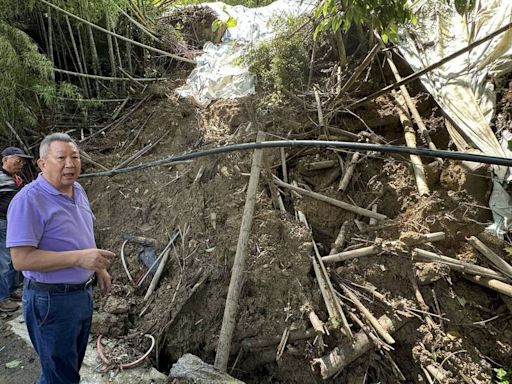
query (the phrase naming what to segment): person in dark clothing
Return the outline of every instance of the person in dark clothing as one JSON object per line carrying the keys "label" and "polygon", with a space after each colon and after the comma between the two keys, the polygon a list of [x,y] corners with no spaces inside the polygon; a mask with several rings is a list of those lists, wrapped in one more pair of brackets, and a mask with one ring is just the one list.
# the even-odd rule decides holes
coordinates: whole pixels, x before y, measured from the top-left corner
{"label": "person in dark clothing", "polygon": [[24,183],[23,179],[19,175],[22,170],[26,160],[33,157],[26,155],[22,149],[15,147],[7,147],[2,153],[2,169],[0,172],[0,312],[11,312],[18,309],[18,304],[12,301],[11,297],[18,287],[19,283],[19,273],[13,267],[10,253],[6,246],[7,214],[8,206],[15,195],[22,187]]}

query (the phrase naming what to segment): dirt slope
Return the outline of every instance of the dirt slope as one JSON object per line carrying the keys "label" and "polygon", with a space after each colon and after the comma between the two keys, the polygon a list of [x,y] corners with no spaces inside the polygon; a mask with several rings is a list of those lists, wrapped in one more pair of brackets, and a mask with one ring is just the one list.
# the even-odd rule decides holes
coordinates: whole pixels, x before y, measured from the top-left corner
{"label": "dirt slope", "polygon": [[[261,178],[251,236],[244,285],[230,363],[231,374],[249,383],[322,383],[321,375],[310,366],[310,361],[350,341],[334,328],[321,344],[313,337],[289,342],[280,360],[276,361],[277,343],[287,326],[295,336],[312,327],[300,308],[307,300],[325,323],[329,318],[310,262],[313,251],[310,232],[295,218],[300,209],[308,219],[321,254],[327,255],[344,221],[351,222],[347,247],[354,248],[397,239],[405,232],[427,233],[443,231],[447,239],[420,248],[487,266],[485,261],[464,239],[480,233],[491,216],[485,206],[490,187],[486,172],[474,175],[455,162],[429,163],[427,173],[431,195],[419,197],[408,158],[381,154],[362,158],[346,193],[337,190],[336,167],[310,171],[308,164],[324,160],[348,159],[348,154],[316,149],[286,149],[289,178],[319,193],[364,207],[376,202],[379,211],[390,219],[373,226],[363,217],[360,230],[353,223],[355,214],[307,197],[298,197],[283,189],[286,214],[273,207],[267,182]],[[127,353],[133,356],[147,349],[149,341],[141,335],[152,334],[158,341],[150,360],[163,373],[186,351],[197,355],[207,362],[213,363],[245,199],[252,153],[239,152],[119,175],[82,180],[95,211],[98,246],[120,252],[124,234],[156,238],[158,255],[175,229],[181,231],[156,291],[146,303],[143,299],[150,277],[139,288],[130,282],[118,257],[112,268],[115,287],[113,297],[101,300],[94,332],[135,348]],[[400,247],[389,248],[378,254],[329,265],[333,283],[348,283],[375,317],[385,314],[407,320],[406,325],[393,335],[396,343],[388,353],[375,349],[348,365],[333,382],[354,383],[425,383],[425,374],[421,367],[433,366],[446,374],[438,383],[491,383],[493,367],[512,365],[512,319],[500,294],[469,282],[446,267],[433,263],[412,263],[409,247],[403,242]],[[307,112],[291,105],[261,119],[254,99],[215,102],[205,110],[196,109],[192,103],[172,97],[173,84],[160,88],[124,125],[106,133],[104,138],[91,140],[84,148],[95,154],[95,159],[109,168],[151,142],[162,140],[139,161],[147,161],[198,148],[255,140],[255,126],[276,136],[319,137],[305,122]],[[395,144],[402,144],[402,129],[388,100],[384,97],[377,112],[385,125],[375,128],[376,133]],[[136,282],[148,270],[139,259],[142,246],[129,242],[124,249],[128,268]],[[265,161],[277,176],[282,177],[279,150],[265,150]],[[437,142],[448,144],[437,112],[429,112],[429,126],[438,131]],[[412,281],[417,281],[427,307],[419,305]],[[485,242],[503,256],[503,246],[494,238]],[[378,300],[361,287],[373,287],[386,298]],[[265,348],[240,348],[256,342],[269,341]],[[391,359],[396,363],[404,379],[392,368]],[[349,300],[343,299],[347,312],[353,310]],[[353,333],[361,328],[351,321]]]}

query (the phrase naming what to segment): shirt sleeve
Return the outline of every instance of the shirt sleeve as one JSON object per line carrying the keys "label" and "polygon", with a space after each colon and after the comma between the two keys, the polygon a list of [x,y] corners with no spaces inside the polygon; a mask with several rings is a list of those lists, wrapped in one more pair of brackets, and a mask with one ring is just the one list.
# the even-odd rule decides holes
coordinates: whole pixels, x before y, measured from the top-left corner
{"label": "shirt sleeve", "polygon": [[44,222],[36,205],[36,199],[32,198],[26,194],[22,196],[18,195],[11,202],[8,209],[7,218],[7,224],[6,247],[9,248],[21,246],[29,246],[38,247],[40,241],[44,230]]}

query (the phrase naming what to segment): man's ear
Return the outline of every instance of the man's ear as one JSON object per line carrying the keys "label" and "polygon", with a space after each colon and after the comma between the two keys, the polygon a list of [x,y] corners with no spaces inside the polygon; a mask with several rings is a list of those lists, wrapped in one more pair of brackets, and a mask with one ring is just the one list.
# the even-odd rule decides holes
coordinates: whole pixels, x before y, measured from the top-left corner
{"label": "man's ear", "polygon": [[42,172],[43,171],[45,166],[45,161],[43,159],[39,158],[37,161],[37,164],[39,168],[40,168]]}

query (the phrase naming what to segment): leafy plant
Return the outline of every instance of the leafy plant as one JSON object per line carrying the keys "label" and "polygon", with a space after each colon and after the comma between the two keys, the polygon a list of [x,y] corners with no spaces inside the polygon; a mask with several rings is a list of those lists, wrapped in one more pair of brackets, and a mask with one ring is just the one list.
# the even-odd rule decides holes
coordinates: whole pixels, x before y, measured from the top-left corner
{"label": "leafy plant", "polygon": [[[304,23],[305,18],[290,18],[285,20],[276,20],[275,23],[281,26],[281,31],[277,33],[276,37],[270,41],[261,44],[251,51],[246,59],[250,66],[251,71],[257,75],[259,86],[265,91],[272,93],[278,93],[285,88],[290,90],[303,88],[307,80],[310,47],[311,45],[311,37],[305,29],[296,28]],[[275,94],[271,98],[273,102],[280,98]]]}
{"label": "leafy plant", "polygon": [[512,382],[512,370],[508,370],[501,368],[494,368],[494,371],[496,375],[497,380],[496,383],[499,384],[511,384]]}
{"label": "leafy plant", "polygon": [[322,0],[314,12],[319,21],[314,34],[315,39],[323,32],[331,30],[335,32],[341,29],[346,32],[354,24],[364,25],[376,30],[381,34],[382,39],[386,42],[390,39],[395,40],[397,35],[398,25],[408,22],[416,23],[416,18],[409,7],[406,0]]}
{"label": "leafy plant", "polygon": [[22,31],[0,20],[0,67],[3,71],[0,71],[0,123],[3,127],[5,121],[12,123],[20,122],[31,126],[36,122],[34,108],[38,107],[40,101],[49,102],[53,99],[56,92],[54,83],[51,79],[52,66],[48,59],[39,53],[37,45]]}
{"label": "leafy plant", "polygon": [[225,21],[223,21],[219,19],[214,20],[212,24],[212,32],[217,32],[218,30],[222,30],[235,27],[237,24],[237,19],[231,16]]}

